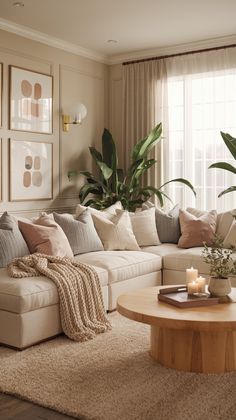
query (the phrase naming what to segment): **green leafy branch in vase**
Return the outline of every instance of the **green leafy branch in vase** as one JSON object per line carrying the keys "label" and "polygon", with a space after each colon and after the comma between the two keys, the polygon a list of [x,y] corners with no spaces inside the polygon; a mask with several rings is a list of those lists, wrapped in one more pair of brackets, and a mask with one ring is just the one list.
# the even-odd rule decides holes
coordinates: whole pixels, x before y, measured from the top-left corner
{"label": "green leafy branch in vase", "polygon": [[232,256],[236,251],[236,247],[232,246],[228,249],[225,249],[223,244],[224,240],[219,235],[215,235],[211,246],[208,247],[204,242],[204,250],[202,251],[203,259],[209,266],[209,271],[211,276],[215,278],[223,279],[227,278],[231,275],[236,275],[236,260],[234,260]]}
{"label": "green leafy branch in vase", "polygon": [[[179,182],[190,188],[196,196],[194,188],[190,182],[183,178],[174,179],[166,182],[158,188],[149,185],[144,187],[141,182],[144,175],[158,162],[154,159],[148,157],[149,153],[157,144],[161,139],[162,125],[160,122],[150,133],[147,137],[137,142],[133,149],[131,157],[131,163],[126,172],[118,166],[118,161],[116,145],[109,130],[104,129],[102,140],[102,152],[97,151],[94,147],[89,147],[90,153],[98,169],[98,177],[90,172],[85,171],[78,172],[85,176],[86,182],[81,188],[79,192],[79,199],[84,205],[94,207],[98,209],[103,209],[108,207],[117,201],[121,201],[124,208],[130,211],[134,211],[154,195],[158,198],[160,205],[163,206],[165,197],[170,200],[170,198],[163,190],[164,186],[172,182]],[[71,181],[78,175],[77,171],[69,171],[68,177]]]}

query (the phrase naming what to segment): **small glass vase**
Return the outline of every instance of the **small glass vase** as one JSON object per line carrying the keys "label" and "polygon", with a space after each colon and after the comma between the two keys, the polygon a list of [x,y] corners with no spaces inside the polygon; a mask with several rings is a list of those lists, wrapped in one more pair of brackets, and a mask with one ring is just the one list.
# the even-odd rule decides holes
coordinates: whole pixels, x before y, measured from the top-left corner
{"label": "small glass vase", "polygon": [[223,297],[228,295],[231,291],[231,283],[230,278],[219,278],[211,277],[209,282],[208,289],[211,294],[212,295],[218,297]]}

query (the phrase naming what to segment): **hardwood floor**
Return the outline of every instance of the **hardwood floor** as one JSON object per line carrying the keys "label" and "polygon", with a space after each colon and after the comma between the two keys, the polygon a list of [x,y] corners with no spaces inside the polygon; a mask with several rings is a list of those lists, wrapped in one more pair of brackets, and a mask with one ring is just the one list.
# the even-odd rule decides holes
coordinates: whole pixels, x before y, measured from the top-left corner
{"label": "hardwood floor", "polygon": [[24,401],[14,397],[0,393],[0,419],[3,420],[71,420],[74,418],[59,413],[53,410],[42,407],[26,401]]}

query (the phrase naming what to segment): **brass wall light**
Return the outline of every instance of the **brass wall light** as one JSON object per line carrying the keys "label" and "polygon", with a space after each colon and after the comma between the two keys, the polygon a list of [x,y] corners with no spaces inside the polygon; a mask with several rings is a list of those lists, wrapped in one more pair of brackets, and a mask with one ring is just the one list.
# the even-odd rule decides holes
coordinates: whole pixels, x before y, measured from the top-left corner
{"label": "brass wall light", "polygon": [[81,125],[83,120],[86,116],[87,115],[87,111],[86,106],[80,103],[72,113],[72,115],[70,114],[64,114],[62,115],[62,119],[63,131],[65,132],[69,132],[69,129],[70,125]]}

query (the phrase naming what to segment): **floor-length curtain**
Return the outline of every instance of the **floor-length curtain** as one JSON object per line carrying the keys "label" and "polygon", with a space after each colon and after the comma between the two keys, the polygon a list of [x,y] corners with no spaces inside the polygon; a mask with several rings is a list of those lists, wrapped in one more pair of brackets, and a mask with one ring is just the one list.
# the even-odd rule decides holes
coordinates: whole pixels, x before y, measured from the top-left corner
{"label": "floor-length curtain", "polygon": [[[164,93],[166,85],[166,75],[165,62],[162,60],[153,60],[150,61],[130,64],[123,66],[123,120],[122,153],[124,166],[126,170],[130,163],[132,150],[137,141],[147,136],[153,127],[159,122],[163,122],[163,103],[168,97]],[[150,170],[144,181],[153,186],[159,186],[161,182],[161,171],[162,173],[161,162],[162,147],[160,144],[152,153],[151,157],[155,157],[158,161],[156,166]],[[168,109],[166,105],[165,109]]]}
{"label": "floor-length curtain", "polygon": [[234,165],[232,157],[224,144],[219,131],[228,132],[236,138],[236,48],[227,48],[222,50],[218,50],[173,57],[165,60],[168,84],[168,114],[169,126],[166,130],[166,140],[163,146],[164,162],[164,179],[183,177],[189,179],[196,188],[197,196],[196,200],[190,190],[179,185],[170,184],[168,192],[175,202],[179,202],[183,207],[192,206],[203,209],[209,209],[216,208],[220,211],[236,207],[236,197],[234,193],[218,198],[218,194],[227,187],[235,184],[235,175],[226,172],[218,169],[208,169],[211,164],[218,161],[226,161]]}

